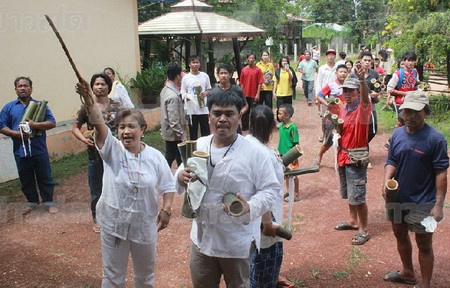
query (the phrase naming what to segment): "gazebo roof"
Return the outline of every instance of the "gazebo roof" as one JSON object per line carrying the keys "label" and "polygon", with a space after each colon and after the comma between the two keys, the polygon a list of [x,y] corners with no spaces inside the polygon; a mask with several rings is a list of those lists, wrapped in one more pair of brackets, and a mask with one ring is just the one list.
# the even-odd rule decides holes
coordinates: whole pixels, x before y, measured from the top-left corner
{"label": "gazebo roof", "polygon": [[198,0],[186,0],[172,6],[172,12],[168,13],[156,18],[144,22],[138,26],[139,35],[144,38],[149,37],[190,36],[201,36],[202,38],[225,37],[236,37],[259,36],[263,35],[265,31],[252,25],[223,16],[212,12],[212,7]]}

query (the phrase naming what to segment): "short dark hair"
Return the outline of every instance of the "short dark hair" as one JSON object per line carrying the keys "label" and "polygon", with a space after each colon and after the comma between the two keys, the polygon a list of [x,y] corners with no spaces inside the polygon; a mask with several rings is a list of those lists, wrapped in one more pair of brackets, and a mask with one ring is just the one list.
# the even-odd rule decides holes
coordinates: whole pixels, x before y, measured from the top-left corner
{"label": "short dark hair", "polygon": [[366,51],[362,53],[361,54],[361,59],[365,56],[369,56],[373,61],[373,56],[371,52],[367,51]]}
{"label": "short dark hair", "polygon": [[114,69],[110,67],[107,67],[103,69],[103,73],[107,74],[104,72],[108,70],[114,75],[116,75],[116,74]]}
{"label": "short dark hair", "polygon": [[348,55],[343,51],[342,50],[339,54],[339,56],[343,59]]}
{"label": "short dark hair", "polygon": [[169,80],[173,80],[177,77],[176,76],[181,74],[182,70],[181,66],[176,62],[172,62],[167,68],[167,75]]}
{"label": "short dark hair", "polygon": [[188,59],[188,63],[190,63],[195,60],[196,60],[200,61],[200,57],[196,55],[191,55]]}
{"label": "short dark hair", "polygon": [[91,77],[90,86],[92,90],[96,79],[99,78],[103,78],[108,87],[108,93],[111,92],[112,88],[112,82],[110,78],[106,74],[102,73],[99,73],[95,74]]}
{"label": "short dark hair", "polygon": [[140,110],[136,109],[131,109],[128,108],[124,109],[118,110],[115,120],[116,129],[120,122],[125,118],[129,116],[133,117],[138,123],[141,128],[144,128],[144,132],[147,128],[147,123],[145,120],[145,118]]}
{"label": "short dark hair", "polygon": [[29,85],[32,89],[32,81],[29,77],[21,76],[19,77],[17,77],[14,81],[14,87],[17,88],[17,83],[21,80],[25,80],[29,82]]}
{"label": "short dark hair", "polygon": [[413,61],[417,60],[417,56],[415,52],[412,51],[408,51],[403,54],[402,60],[413,60]]}
{"label": "short dark hair", "polygon": [[288,114],[292,117],[294,113],[294,107],[290,104],[284,104],[280,105],[279,109],[283,108],[284,109],[285,109],[286,114]]}
{"label": "short dark hair", "polygon": [[276,126],[272,109],[265,105],[258,105],[253,107],[251,111],[250,118],[250,133],[261,142],[265,144],[269,142],[272,131]]}
{"label": "short dark hair", "polygon": [[222,106],[235,106],[239,112],[240,111],[242,110],[243,104],[242,98],[241,98],[237,95],[231,91],[227,90],[229,91],[223,91],[223,93],[217,93],[213,95],[208,97],[207,105],[210,112],[213,105]]}
{"label": "short dark hair", "polygon": [[220,70],[223,69],[228,71],[228,73],[232,74],[234,71],[234,67],[230,65],[222,63],[221,65],[220,63],[216,70],[217,74],[219,74]]}
{"label": "short dark hair", "polygon": [[343,69],[344,69],[348,70],[347,66],[344,64],[340,64],[336,67],[336,71],[337,71],[342,68]]}

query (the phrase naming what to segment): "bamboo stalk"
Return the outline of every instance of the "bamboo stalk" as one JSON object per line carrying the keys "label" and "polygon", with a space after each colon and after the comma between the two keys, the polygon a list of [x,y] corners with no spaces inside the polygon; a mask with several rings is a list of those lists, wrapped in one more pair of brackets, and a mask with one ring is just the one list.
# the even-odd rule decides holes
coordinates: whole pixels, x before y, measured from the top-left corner
{"label": "bamboo stalk", "polygon": [[25,122],[29,119],[32,119],[35,111],[36,111],[38,104],[38,103],[31,101],[30,101],[26,109],[22,118],[21,123],[24,122]]}
{"label": "bamboo stalk", "polygon": [[[47,106],[48,101],[43,100],[40,104],[37,113],[36,118],[35,116],[34,121],[39,122],[43,122],[45,119],[46,112]],[[42,132],[41,130],[34,130],[32,133],[31,137],[35,136],[39,136],[43,133]]]}

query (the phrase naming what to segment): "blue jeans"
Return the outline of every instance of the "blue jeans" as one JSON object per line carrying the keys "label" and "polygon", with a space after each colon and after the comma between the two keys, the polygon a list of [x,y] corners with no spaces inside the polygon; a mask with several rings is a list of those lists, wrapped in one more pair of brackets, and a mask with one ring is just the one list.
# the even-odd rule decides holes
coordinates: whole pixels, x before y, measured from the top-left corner
{"label": "blue jeans", "polygon": [[91,208],[92,216],[95,223],[96,221],[96,206],[102,192],[103,181],[103,162],[101,158],[96,159],[89,159],[88,164],[88,180],[90,188],[91,200]]}
{"label": "blue jeans", "polygon": [[[21,157],[15,154],[14,155],[21,185],[21,189],[27,200],[27,206],[35,206],[40,203],[39,194],[41,198],[43,205],[48,206],[55,205],[53,198],[54,186],[55,184],[52,176],[50,163],[48,153],[30,157]],[[37,190],[36,183],[39,188],[39,192]]]}
{"label": "blue jeans", "polygon": [[309,81],[302,79],[303,84],[303,88],[305,96],[306,97],[308,102],[312,102],[312,98],[314,85],[314,79],[313,81]]}

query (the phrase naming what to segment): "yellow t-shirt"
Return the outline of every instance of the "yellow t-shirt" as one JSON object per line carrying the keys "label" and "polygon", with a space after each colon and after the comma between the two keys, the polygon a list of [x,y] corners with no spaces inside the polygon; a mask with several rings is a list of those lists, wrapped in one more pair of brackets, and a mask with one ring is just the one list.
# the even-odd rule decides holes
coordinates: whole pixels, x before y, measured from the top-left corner
{"label": "yellow t-shirt", "polygon": [[278,82],[278,78],[274,76],[274,80],[277,84],[276,95],[278,97],[284,97],[291,96],[293,95],[292,82],[292,77],[290,81],[289,78],[289,74],[291,74],[290,70],[289,72],[288,72],[283,69],[280,69],[280,78]]}
{"label": "yellow t-shirt", "polygon": [[[271,91],[273,90],[273,86],[272,84],[274,80],[275,76],[275,70],[273,65],[270,61],[266,64],[265,64],[261,61],[256,64],[256,65],[262,72],[264,79],[264,83],[262,84],[261,91]],[[267,72],[271,72],[271,75],[268,73]]]}

